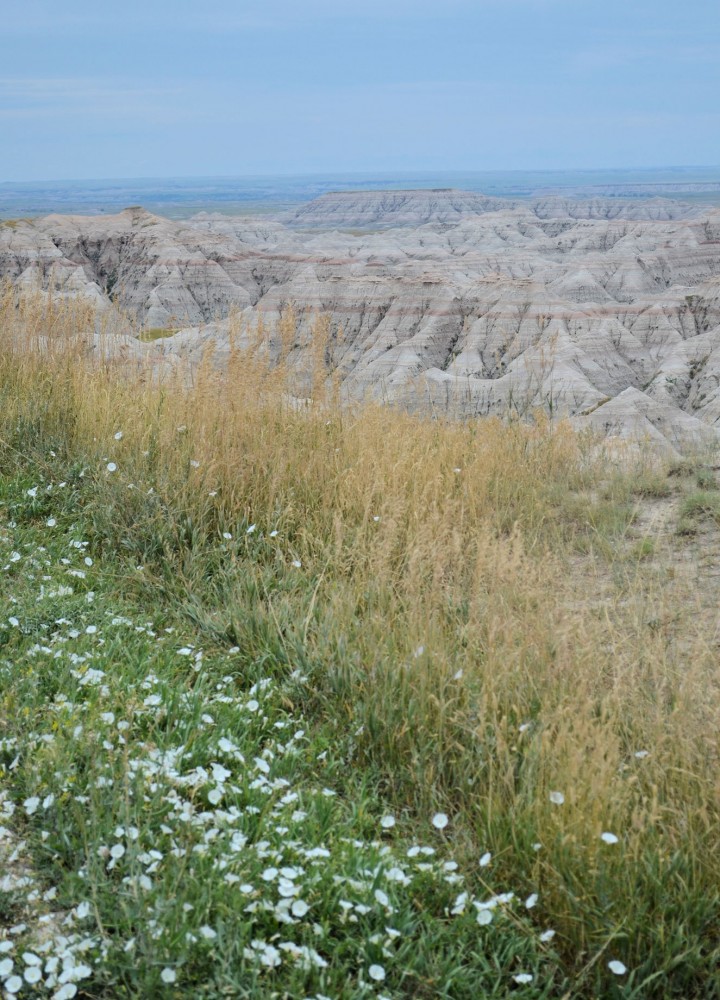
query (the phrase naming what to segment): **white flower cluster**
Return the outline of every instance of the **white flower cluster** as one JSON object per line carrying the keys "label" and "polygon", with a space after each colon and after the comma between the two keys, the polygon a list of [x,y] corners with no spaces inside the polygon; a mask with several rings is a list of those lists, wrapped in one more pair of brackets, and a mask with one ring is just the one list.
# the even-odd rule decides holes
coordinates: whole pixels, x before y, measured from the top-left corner
{"label": "white flower cluster", "polygon": [[[0,982],[7,996],[28,992],[69,1000],[118,952],[132,966],[140,933],[153,944],[154,990],[183,985],[187,970],[224,942],[228,919],[242,936],[238,950],[255,975],[268,977],[288,968],[309,977],[327,974],[337,939],[350,951],[362,990],[390,989],[399,975],[397,952],[409,946],[419,899],[438,907],[437,918],[488,936],[522,921],[539,945],[548,946],[556,931],[531,932],[529,914],[539,905],[538,893],[477,891],[494,872],[493,853],[484,850],[470,873],[448,856],[457,822],[451,810],[427,815],[425,843],[405,842],[402,817],[380,812],[374,833],[365,839],[335,832],[343,807],[330,778],[322,779],[327,751],[313,754],[314,777],[308,778],[307,721],[288,712],[294,693],[308,681],[299,668],[282,676],[244,676],[237,670],[239,647],[211,655],[167,628],[104,609],[91,590],[80,596],[60,580],[94,573],[88,542],[74,537],[69,544],[53,531],[54,554],[28,550],[15,538],[6,542],[12,554],[4,569],[36,587],[38,615],[51,597],[53,611],[24,655],[37,677],[62,679],[20,739],[12,735],[0,741],[10,786],[21,771],[16,793],[0,792],[0,841],[15,824],[27,826],[49,857],[60,857],[66,837],[76,836],[75,856],[83,858],[63,886],[41,886],[29,863],[18,867],[0,887],[21,895],[28,921],[0,932]],[[131,901],[137,915],[111,935],[100,933],[102,900],[112,907],[118,899]],[[508,973],[508,990],[533,982],[533,974],[517,967]],[[14,606],[9,626],[22,630],[25,616]],[[67,616],[57,617],[58,600],[68,600]],[[553,790],[549,801],[561,807],[565,795]],[[614,833],[601,833],[605,845],[619,842]],[[610,970],[620,976],[620,961],[612,960]],[[61,888],[64,910],[54,911]],[[39,487],[27,492],[34,502]]]}

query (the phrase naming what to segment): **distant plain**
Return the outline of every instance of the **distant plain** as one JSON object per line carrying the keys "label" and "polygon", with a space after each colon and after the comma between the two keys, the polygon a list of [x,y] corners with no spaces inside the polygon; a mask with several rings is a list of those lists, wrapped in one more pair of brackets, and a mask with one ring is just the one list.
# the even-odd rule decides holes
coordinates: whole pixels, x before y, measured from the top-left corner
{"label": "distant plain", "polygon": [[230,215],[250,215],[271,213],[296,206],[330,191],[439,188],[452,187],[499,197],[518,198],[554,194],[590,197],[669,198],[720,205],[720,166],[714,167],[671,167],[648,170],[513,171],[321,174],[209,177],[64,180],[31,183],[11,182],[0,183],[0,219],[35,217],[51,213],[76,214],[109,214],[138,203],[154,213],[175,219],[187,218],[200,212],[215,212]]}

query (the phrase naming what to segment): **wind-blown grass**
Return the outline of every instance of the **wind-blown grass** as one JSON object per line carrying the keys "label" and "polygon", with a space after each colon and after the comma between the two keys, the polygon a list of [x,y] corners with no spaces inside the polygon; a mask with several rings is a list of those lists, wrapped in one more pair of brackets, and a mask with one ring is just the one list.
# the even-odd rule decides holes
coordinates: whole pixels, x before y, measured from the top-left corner
{"label": "wind-blown grass", "polygon": [[[6,565],[0,585],[9,610],[2,632],[4,785],[8,827],[25,839],[41,886],[58,886],[64,912],[86,904],[93,929],[89,978],[96,995],[287,996],[719,996],[720,841],[717,738],[720,688],[713,635],[697,626],[692,602],[674,609],[624,544],[639,496],[658,471],[610,471],[601,453],[563,424],[450,423],[369,405],[341,409],[319,345],[313,404],[293,401],[291,337],[281,329],[275,351],[237,350],[223,375],[211,368],[163,382],[88,348],[92,318],[80,303],[17,298],[8,290],[0,308],[0,448]],[[312,912],[284,921],[276,890],[283,877]],[[408,851],[425,845],[437,850],[427,871],[408,870]],[[307,869],[263,880],[263,870]],[[398,869],[389,893],[381,871]],[[672,609],[674,628],[658,627]],[[608,575],[613,590],[593,590]]]}

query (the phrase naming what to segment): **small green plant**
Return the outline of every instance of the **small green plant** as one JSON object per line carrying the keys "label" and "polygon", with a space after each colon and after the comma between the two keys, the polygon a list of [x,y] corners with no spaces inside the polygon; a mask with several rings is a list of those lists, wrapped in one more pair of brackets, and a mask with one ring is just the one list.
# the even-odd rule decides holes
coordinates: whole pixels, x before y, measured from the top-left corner
{"label": "small green plant", "polygon": [[654,539],[646,536],[636,542],[631,551],[631,558],[637,560],[642,560],[650,558],[655,554],[656,546]]}
{"label": "small green plant", "polygon": [[717,480],[714,472],[711,468],[705,467],[701,467],[696,471],[695,480],[698,489],[705,491],[716,490],[718,486]]}
{"label": "small green plant", "polygon": [[706,518],[720,524],[720,493],[704,491],[699,491],[687,496],[683,501],[679,510],[679,522],[683,524],[696,523]]}
{"label": "small green plant", "polygon": [[138,339],[143,342],[152,342],[161,339],[167,338],[172,336],[178,332],[177,328],[144,328],[138,335]]}
{"label": "small green plant", "polygon": [[23,911],[21,901],[16,892],[0,890],[0,927],[8,926],[20,922]]}
{"label": "small green plant", "polygon": [[655,499],[662,499],[671,495],[673,491],[673,487],[667,476],[659,472],[650,472],[639,476],[633,484],[633,492],[634,496]]}

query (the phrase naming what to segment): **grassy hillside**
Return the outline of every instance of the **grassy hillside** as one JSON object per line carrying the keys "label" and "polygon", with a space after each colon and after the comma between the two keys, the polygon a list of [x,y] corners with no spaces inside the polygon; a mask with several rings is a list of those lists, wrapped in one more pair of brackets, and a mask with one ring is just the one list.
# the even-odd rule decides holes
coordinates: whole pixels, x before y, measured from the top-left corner
{"label": "grassy hillside", "polygon": [[319,349],[315,404],[293,403],[291,336],[271,369],[260,351],[237,352],[222,378],[210,368],[165,385],[90,348],[90,317],[81,305],[15,296],[7,289],[0,305],[0,779],[0,973],[6,992],[57,997],[720,997],[720,841],[717,731],[720,720],[716,572],[720,567],[715,471],[707,461],[661,466],[646,456],[620,466],[563,424],[448,423],[369,406],[340,410]]}

